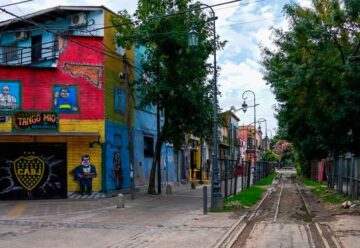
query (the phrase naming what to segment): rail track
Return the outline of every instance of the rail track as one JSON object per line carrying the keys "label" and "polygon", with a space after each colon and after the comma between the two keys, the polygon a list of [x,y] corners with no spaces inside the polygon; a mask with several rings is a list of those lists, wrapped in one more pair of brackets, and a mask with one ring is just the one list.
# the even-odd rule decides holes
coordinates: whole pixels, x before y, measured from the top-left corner
{"label": "rail track", "polygon": [[274,180],[272,187],[267,192],[258,205],[241,218],[232,228],[224,238],[215,245],[215,247],[227,248],[244,247],[248,248],[271,247],[290,247],[331,248],[329,247],[344,248],[339,240],[332,234],[330,230],[314,219],[315,215],[311,210],[303,194],[304,189],[296,181],[294,175],[295,172],[291,170],[278,170],[278,179]]}

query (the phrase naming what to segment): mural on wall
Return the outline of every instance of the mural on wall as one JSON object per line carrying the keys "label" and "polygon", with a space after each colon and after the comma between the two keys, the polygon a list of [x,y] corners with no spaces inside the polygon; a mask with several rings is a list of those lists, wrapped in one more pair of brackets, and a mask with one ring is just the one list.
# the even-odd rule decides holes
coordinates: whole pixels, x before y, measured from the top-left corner
{"label": "mural on wall", "polygon": [[101,88],[101,74],[103,70],[103,66],[99,65],[93,65],[85,64],[73,63],[65,62],[63,66],[63,71],[76,78],[78,77],[82,77],[86,79],[88,81],[94,86]]}
{"label": "mural on wall", "polygon": [[0,143],[0,150],[2,151],[0,155],[0,199],[38,199],[67,198],[67,179],[66,148],[66,144],[60,143]]}
{"label": "mural on wall", "polygon": [[122,167],[121,162],[120,149],[115,152],[114,153],[113,176],[116,183],[116,189],[121,189],[121,186],[123,179]]}
{"label": "mural on wall", "polygon": [[53,94],[54,98],[53,105],[54,103],[53,108],[61,113],[75,113],[79,111],[78,102],[78,95],[77,88],[76,86],[64,85],[55,85],[53,88]]}
{"label": "mural on wall", "polygon": [[0,81],[0,111],[9,111],[17,109],[19,109],[21,105],[20,102],[20,83],[18,82],[4,81]]}
{"label": "mural on wall", "polygon": [[77,167],[74,169],[73,173],[75,180],[78,180],[80,184],[80,194],[84,196],[85,190],[88,195],[92,195],[92,179],[97,176],[96,170],[95,166],[91,164],[90,157],[89,155],[83,155],[81,158],[81,164]]}

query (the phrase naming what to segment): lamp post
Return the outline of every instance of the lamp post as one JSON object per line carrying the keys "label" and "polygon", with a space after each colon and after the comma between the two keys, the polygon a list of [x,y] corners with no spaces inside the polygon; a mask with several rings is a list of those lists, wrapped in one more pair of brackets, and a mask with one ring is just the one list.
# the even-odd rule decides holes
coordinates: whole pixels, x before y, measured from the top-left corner
{"label": "lamp post", "polygon": [[262,130],[261,129],[260,123],[262,122],[265,122],[265,152],[268,148],[268,143],[267,128],[267,120],[265,118],[262,118],[258,119],[258,121],[260,129],[258,130]]}
{"label": "lamp post", "polygon": [[[213,144],[214,148],[213,149],[212,177],[211,183],[211,209],[217,209],[222,208],[223,204],[221,193],[221,187],[219,177],[218,156],[218,114],[217,91],[218,93],[217,84],[217,68],[216,47],[217,49],[216,42],[216,27],[215,22],[217,18],[215,12],[211,6],[203,3],[197,3],[201,6],[204,6],[204,8],[209,8],[211,11],[212,30],[213,34],[213,39],[212,43],[214,55],[213,54],[214,61],[213,86]],[[198,33],[193,29],[189,32],[188,39],[189,46],[198,46]]]}
{"label": "lamp post", "polygon": [[[245,90],[247,91],[243,92],[242,97],[244,100],[243,104],[242,105],[242,109],[245,114],[246,112],[248,107],[254,107],[254,164],[256,161],[256,97],[254,92],[250,90]],[[252,93],[253,95],[254,101],[254,105],[252,106],[248,106],[246,102],[247,97],[246,96],[247,93]]]}

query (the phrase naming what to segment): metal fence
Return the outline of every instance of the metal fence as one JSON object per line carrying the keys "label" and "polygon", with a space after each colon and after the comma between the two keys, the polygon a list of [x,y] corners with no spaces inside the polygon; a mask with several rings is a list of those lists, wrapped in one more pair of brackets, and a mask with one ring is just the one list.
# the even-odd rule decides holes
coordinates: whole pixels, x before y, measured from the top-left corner
{"label": "metal fence", "polygon": [[[324,171],[324,175],[327,180],[328,187],[335,189],[339,193],[352,197],[354,199],[360,199],[360,157],[356,157],[353,155],[346,155],[344,156],[340,156],[329,160],[329,162],[325,164]],[[318,174],[320,170],[314,170]]]}
{"label": "metal fence", "polygon": [[238,160],[224,159],[219,159],[218,162],[220,170],[221,187],[222,195],[225,198],[235,195],[246,188],[250,187],[252,184],[257,182],[261,179],[268,176],[276,165],[268,162],[259,161],[253,164],[249,161],[245,161],[239,162]]}

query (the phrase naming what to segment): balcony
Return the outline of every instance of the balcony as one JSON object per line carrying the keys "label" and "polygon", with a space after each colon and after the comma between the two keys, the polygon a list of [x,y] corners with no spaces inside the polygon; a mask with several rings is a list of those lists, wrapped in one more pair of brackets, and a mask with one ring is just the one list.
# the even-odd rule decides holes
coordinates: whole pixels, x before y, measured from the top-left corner
{"label": "balcony", "polygon": [[0,46],[0,66],[32,66],[47,67],[51,67],[54,61],[59,57],[59,52],[57,39],[53,41],[47,42],[36,45],[30,46],[18,46],[14,45],[10,46]]}

